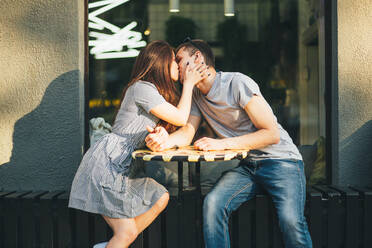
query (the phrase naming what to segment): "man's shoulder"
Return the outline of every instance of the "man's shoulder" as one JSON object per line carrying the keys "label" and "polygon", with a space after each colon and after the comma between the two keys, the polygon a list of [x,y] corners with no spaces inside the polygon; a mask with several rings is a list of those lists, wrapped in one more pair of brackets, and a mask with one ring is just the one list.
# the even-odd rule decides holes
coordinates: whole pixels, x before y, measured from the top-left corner
{"label": "man's shoulder", "polygon": [[222,75],[222,77],[226,79],[230,83],[232,88],[235,88],[240,89],[243,87],[253,88],[255,89],[259,88],[258,84],[250,77],[242,73],[238,72],[224,72]]}
{"label": "man's shoulder", "polygon": [[226,81],[237,82],[251,82],[256,83],[252,78],[247,75],[240,72],[221,72],[221,79]]}

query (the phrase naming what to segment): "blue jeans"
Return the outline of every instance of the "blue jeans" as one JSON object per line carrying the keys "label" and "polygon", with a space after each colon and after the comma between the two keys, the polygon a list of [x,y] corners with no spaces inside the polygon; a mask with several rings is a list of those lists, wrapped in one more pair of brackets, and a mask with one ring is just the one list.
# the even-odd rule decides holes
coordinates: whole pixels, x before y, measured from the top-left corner
{"label": "blue jeans", "polygon": [[228,220],[231,212],[235,210],[243,203],[251,199],[258,193],[267,192],[271,197],[277,212],[279,221],[279,226],[282,233],[283,240],[286,248],[312,247],[312,242],[304,215],[304,209],[306,193],[306,184],[304,172],[304,166],[302,161],[271,159],[265,159],[258,161],[252,161],[244,160],[235,168],[227,172],[221,177],[212,190],[205,198],[203,206],[203,228],[205,244],[206,248],[230,248],[230,241],[228,227]]}

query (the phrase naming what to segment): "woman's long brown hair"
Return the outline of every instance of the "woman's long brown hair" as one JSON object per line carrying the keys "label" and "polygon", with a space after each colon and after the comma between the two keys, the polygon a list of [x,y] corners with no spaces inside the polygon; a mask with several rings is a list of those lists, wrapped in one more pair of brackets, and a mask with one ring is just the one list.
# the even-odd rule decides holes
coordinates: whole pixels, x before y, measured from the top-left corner
{"label": "woman's long brown hair", "polygon": [[[136,82],[140,80],[146,81],[154,84],[159,92],[165,99],[168,102],[176,107],[180,98],[175,85],[171,77],[171,66],[174,54],[170,45],[164,41],[153,41],[141,50],[135,61],[132,71],[129,83],[124,89],[119,107],[120,107],[128,88]],[[163,126],[168,132],[172,132],[176,130],[175,126],[160,119],[158,126]]]}

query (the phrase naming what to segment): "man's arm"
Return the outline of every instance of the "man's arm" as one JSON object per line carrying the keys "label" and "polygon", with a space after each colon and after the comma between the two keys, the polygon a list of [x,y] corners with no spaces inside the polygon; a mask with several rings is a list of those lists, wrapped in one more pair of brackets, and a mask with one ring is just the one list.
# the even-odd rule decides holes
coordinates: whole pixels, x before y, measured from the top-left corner
{"label": "man's arm", "polygon": [[250,101],[247,104],[244,109],[254,125],[258,130],[252,133],[240,136],[230,138],[220,139],[203,138],[196,141],[194,145],[196,149],[205,150],[213,150],[236,149],[244,149],[251,150],[256,149],[263,148],[269,145],[278,143],[280,140],[280,135],[277,123],[273,114],[270,107],[264,99],[264,98],[260,96],[254,95]]}
{"label": "man's arm", "polygon": [[[153,151],[160,151],[171,148],[176,146],[180,147],[190,145],[198,127],[202,117],[190,115],[187,124],[173,133],[169,135],[164,135],[157,132],[151,133],[146,137],[145,141],[147,146]],[[161,132],[166,132],[165,129]]]}

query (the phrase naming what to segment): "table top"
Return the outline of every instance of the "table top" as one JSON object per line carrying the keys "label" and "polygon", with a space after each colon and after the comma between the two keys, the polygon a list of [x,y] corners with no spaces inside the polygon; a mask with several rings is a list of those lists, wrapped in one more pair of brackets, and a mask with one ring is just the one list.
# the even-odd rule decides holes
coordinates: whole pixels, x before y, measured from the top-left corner
{"label": "table top", "polygon": [[244,159],[248,154],[248,150],[230,150],[208,151],[203,151],[197,150],[192,146],[185,146],[187,147],[174,148],[159,152],[154,152],[150,150],[137,150],[132,153],[132,157],[135,159],[140,159],[146,161],[162,161],[166,162],[175,161],[186,161],[190,162],[207,161],[216,161],[238,159]]}

